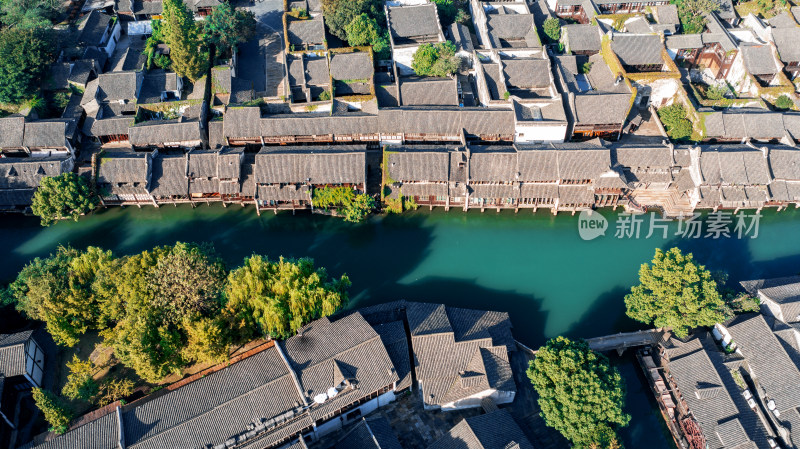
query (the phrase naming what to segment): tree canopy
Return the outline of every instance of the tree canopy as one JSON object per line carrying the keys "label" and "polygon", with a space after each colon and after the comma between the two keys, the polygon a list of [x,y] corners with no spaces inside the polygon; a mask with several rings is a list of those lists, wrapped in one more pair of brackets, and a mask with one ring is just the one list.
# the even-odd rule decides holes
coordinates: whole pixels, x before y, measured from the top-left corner
{"label": "tree canopy", "polygon": [[25,29],[13,27],[0,30],[0,102],[7,103],[17,103],[34,97],[39,90],[42,81],[50,66],[55,59],[55,50],[56,46],[50,30],[39,28]]}
{"label": "tree canopy", "polygon": [[281,258],[275,263],[261,256],[254,255],[244,260],[243,266],[232,271],[228,277],[225,314],[236,330],[243,336],[251,337],[268,335],[277,338],[286,338],[307,323],[315,319],[333,314],[348,302],[347,288],[351,285],[349,279],[345,274],[339,279],[329,279],[324,268],[315,268],[313,261],[309,259],[289,260]]}
{"label": "tree canopy", "polygon": [[720,3],[716,0],[673,0],[670,2],[677,6],[679,18],[682,26],[682,32],[686,34],[691,34],[702,33],[705,29],[707,21],[705,17],[709,12],[720,10]]}
{"label": "tree canopy", "polygon": [[671,327],[676,335],[681,338],[687,336],[689,330],[699,326],[711,326],[726,319],[728,312],[710,271],[695,262],[691,253],[685,255],[676,247],[665,252],[657,248],[651,264],[642,264],[639,271],[640,284],[632,287],[631,292],[624,297],[628,316],[638,321],[661,327]]}
{"label": "tree canopy", "polygon": [[40,27],[49,28],[52,26],[52,21],[57,17],[63,2],[59,0],[0,0],[0,22],[7,27],[23,28],[27,29]]}
{"label": "tree canopy", "polygon": [[433,44],[427,43],[420,46],[415,52],[412,57],[412,68],[417,75],[443,77],[454,74],[458,70],[460,63],[460,58],[455,55],[456,49],[454,44],[447,40],[446,42]]}
{"label": "tree canopy", "polygon": [[50,426],[50,430],[60,434],[65,433],[68,428],[69,423],[71,419],[72,413],[56,395],[49,391],[38,388],[32,389],[32,396],[37,407],[43,414]]}
{"label": "tree canopy", "polygon": [[390,48],[387,32],[383,28],[379,26],[375,19],[371,17],[366,13],[362,13],[354,18],[349,24],[345,26],[345,31],[348,43],[352,46],[358,46],[369,45],[373,47],[373,51],[378,59],[385,59],[390,56],[389,52]]}
{"label": "tree canopy", "polygon": [[325,187],[313,190],[313,202],[314,206],[322,209],[327,209],[331,207],[337,208],[338,213],[343,217],[345,221],[356,223],[365,220],[376,206],[375,201],[372,197],[366,194],[357,194],[351,187]]}
{"label": "tree canopy", "polygon": [[663,123],[669,136],[674,139],[678,140],[687,138],[691,136],[693,129],[691,121],[687,117],[686,109],[681,103],[675,103],[669,106],[663,107],[657,110],[659,117]]}
{"label": "tree canopy", "polygon": [[229,3],[224,2],[219,5],[212,8],[211,13],[207,16],[203,22],[204,40],[215,45],[220,52],[226,52],[230,51],[238,45],[251,39],[255,36],[256,28],[256,22],[254,13],[248,10],[238,9],[235,10]]}
{"label": "tree canopy", "polygon": [[545,20],[543,24],[543,29],[546,36],[553,42],[559,42],[561,35],[561,26],[559,18],[552,18],[552,17]]}
{"label": "tree canopy", "polygon": [[170,48],[170,56],[172,68],[178,75],[189,78],[192,82],[196,81],[205,74],[208,62],[208,56],[202,44],[199,27],[193,17],[192,13],[183,0],[163,0],[163,17],[161,21],[161,31],[165,42]]}
{"label": "tree canopy", "polygon": [[93,193],[88,181],[84,178],[72,172],[68,172],[55,177],[47,177],[43,178],[33,197],[31,207],[34,214],[40,218],[42,226],[48,226],[63,218],[70,217],[77,221],[80,215],[92,211],[98,204],[98,199]]}
{"label": "tree canopy", "polygon": [[612,367],[606,357],[591,350],[584,340],[572,341],[564,337],[558,337],[549,341],[539,349],[534,360],[530,363],[527,374],[539,396],[538,402],[546,424],[556,430],[578,447],[586,447],[591,445],[612,446],[616,439],[615,428],[628,425],[631,416],[624,413],[625,389],[624,382],[616,368]]}
{"label": "tree canopy", "polygon": [[383,23],[384,19],[383,8],[383,3],[379,0],[323,0],[322,5],[324,21],[331,33],[340,39],[344,40],[348,39],[346,28],[354,19],[364,13],[378,23]]}

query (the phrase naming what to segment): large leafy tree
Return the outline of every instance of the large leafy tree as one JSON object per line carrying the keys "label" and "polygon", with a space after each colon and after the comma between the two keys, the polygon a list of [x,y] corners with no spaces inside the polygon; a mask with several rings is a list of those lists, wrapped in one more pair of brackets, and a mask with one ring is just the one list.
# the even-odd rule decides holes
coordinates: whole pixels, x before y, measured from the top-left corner
{"label": "large leafy tree", "polygon": [[52,21],[56,18],[63,3],[61,0],[0,0],[0,21],[3,25],[21,28],[49,27],[52,26]]}
{"label": "large leafy tree", "polygon": [[88,181],[84,178],[74,173],[69,172],[53,177],[44,177],[34,195],[31,206],[33,213],[40,217],[42,226],[48,226],[65,217],[72,217],[76,222],[81,215],[94,209],[98,204],[98,199],[93,193]]}
{"label": "large leafy tree", "polygon": [[432,44],[429,43],[423,44],[416,50],[412,57],[412,68],[417,75],[443,77],[454,74],[458,70],[460,63],[460,58],[455,55],[456,48],[452,42],[447,42]]}
{"label": "large leafy tree", "polygon": [[199,28],[193,17],[193,15],[183,0],[163,0],[163,17],[161,23],[161,29],[165,43],[170,47],[170,57],[172,61],[172,69],[179,75],[189,78],[192,82],[196,81],[205,73],[208,62],[208,54],[203,48]]}
{"label": "large leafy tree", "polygon": [[227,289],[225,293],[227,301],[225,313],[234,328],[244,337],[269,335],[275,337],[287,337],[307,323],[322,316],[331,315],[347,303],[348,297],[347,292],[350,282],[347,276],[343,276],[339,279],[330,279],[323,268],[315,268],[313,261],[309,259],[289,260],[281,258],[276,262],[272,262],[258,254],[245,259],[243,266],[229,273]]}
{"label": "large leafy tree", "polygon": [[556,429],[565,437],[578,447],[597,445],[607,446],[612,444],[615,439],[615,428],[627,425],[631,417],[623,412],[625,393],[624,383],[618,371],[611,365],[606,357],[591,350],[584,340],[572,341],[564,337],[558,337],[549,341],[539,349],[534,360],[530,363],[527,374],[539,396],[538,402],[546,424]]}
{"label": "large leafy tree", "polygon": [[724,301],[718,290],[718,286],[711,273],[702,265],[696,264],[691,253],[685,255],[676,247],[665,252],[657,248],[651,264],[643,264],[639,271],[640,284],[632,287],[631,292],[624,297],[628,316],[638,321],[662,327],[671,327],[678,337],[685,337],[690,329],[700,326],[711,326],[726,319],[727,311]]}
{"label": "large leafy tree", "polygon": [[256,28],[256,20],[253,12],[246,10],[235,10],[228,2],[224,2],[213,8],[211,14],[206,17],[203,23],[204,33],[204,40],[215,45],[220,52],[226,52],[230,51],[238,45],[251,39],[255,36]]}
{"label": "large leafy tree", "polygon": [[561,32],[561,26],[559,18],[549,18],[544,21],[543,25],[543,29],[546,36],[553,42],[557,42],[560,40]]}
{"label": "large leafy tree", "polygon": [[354,18],[345,28],[348,43],[352,46],[358,46],[369,45],[373,47],[373,51],[378,59],[385,59],[389,57],[389,42],[387,33],[383,28],[379,26],[375,19],[371,17],[366,13],[362,13]]}
{"label": "large leafy tree", "polygon": [[100,313],[100,298],[94,294],[91,286],[104,266],[114,263],[112,253],[92,246],[83,252],[67,247],[60,247],[55,253],[44,259],[36,258],[23,268],[16,279],[9,287],[9,291],[17,304],[17,308],[30,318],[44,321],[49,332],[57,343],[73,347],[87,330],[98,328],[98,317]]}
{"label": "large leafy tree", "polygon": [[50,31],[43,28],[24,29],[16,28],[6,28],[0,32],[0,102],[7,103],[16,103],[34,97],[38,91],[42,80],[55,58],[55,44]]}
{"label": "large leafy tree", "polygon": [[322,5],[325,24],[333,35],[343,40],[348,39],[346,28],[354,19],[364,13],[375,20],[378,23],[383,23],[384,18],[381,0],[323,0]]}
{"label": "large leafy tree", "polygon": [[37,407],[43,414],[50,426],[50,430],[61,434],[65,433],[67,429],[72,416],[72,412],[63,402],[63,401],[50,391],[37,388],[32,389],[32,396]]}

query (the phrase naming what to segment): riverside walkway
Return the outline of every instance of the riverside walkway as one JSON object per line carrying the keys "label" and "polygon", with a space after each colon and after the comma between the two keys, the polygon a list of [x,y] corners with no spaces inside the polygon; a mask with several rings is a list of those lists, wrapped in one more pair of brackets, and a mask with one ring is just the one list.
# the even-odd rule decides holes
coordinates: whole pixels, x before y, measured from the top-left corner
{"label": "riverside walkway", "polygon": [[[586,339],[586,341],[592,350],[600,352],[616,351],[621,355],[625,349],[655,344],[661,341],[667,331],[660,329],[649,329],[639,331],[614,334]],[[517,346],[530,353],[535,355],[537,351],[526,346],[517,341]]]}

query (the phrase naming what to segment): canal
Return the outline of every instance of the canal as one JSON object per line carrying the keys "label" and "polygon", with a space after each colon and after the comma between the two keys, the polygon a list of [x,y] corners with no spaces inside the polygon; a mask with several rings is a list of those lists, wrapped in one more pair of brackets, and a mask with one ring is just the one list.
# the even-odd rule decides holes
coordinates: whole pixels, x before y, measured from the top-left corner
{"label": "canal", "polygon": [[[0,259],[0,280],[8,282],[29,259],[51,253],[58,245],[101,246],[122,255],[177,241],[212,242],[220,255],[231,265],[238,265],[245,256],[258,252],[273,258],[310,256],[333,275],[348,274],[352,282],[350,307],[359,307],[400,298],[474,308],[510,311],[516,338],[534,348],[552,336],[588,337],[642,328],[624,315],[623,296],[636,280],[638,267],[652,258],[655,247],[679,246],[713,270],[726,270],[731,287],[743,279],[798,274],[800,262],[800,211],[793,209],[781,212],[765,211],[759,222],[757,238],[735,238],[680,238],[677,223],[669,223],[666,239],[659,228],[647,239],[650,217],[645,215],[639,237],[615,237],[618,215],[610,210],[598,212],[608,220],[606,234],[585,242],[578,233],[578,215],[504,211],[500,212],[418,211],[399,216],[373,217],[365,224],[353,225],[326,216],[265,213],[258,217],[252,207],[214,205],[197,207],[111,208],[74,222],[63,222],[49,228],[40,228],[35,218],[15,216],[0,217],[5,256]],[[635,418],[626,433],[627,447],[635,447],[634,436],[663,434],[659,422],[634,369],[622,368],[629,385],[629,411]],[[622,367],[630,365],[626,358],[618,360]]]}

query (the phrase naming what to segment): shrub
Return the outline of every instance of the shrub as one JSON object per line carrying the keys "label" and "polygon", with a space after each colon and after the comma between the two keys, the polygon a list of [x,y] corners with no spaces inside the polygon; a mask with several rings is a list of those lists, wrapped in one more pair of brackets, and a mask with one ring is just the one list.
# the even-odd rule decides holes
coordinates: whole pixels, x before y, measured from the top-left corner
{"label": "shrub", "polygon": [[61,434],[65,433],[68,428],[69,423],[71,419],[72,413],[60,399],[50,391],[37,388],[32,389],[32,395],[36,405],[43,414],[50,427],[51,431]]}
{"label": "shrub", "polygon": [[94,396],[98,391],[98,387],[93,378],[94,366],[90,360],[81,361],[75,354],[71,361],[66,364],[70,372],[67,378],[67,381],[62,390],[62,394],[66,397],[73,400],[78,399],[88,400]]}
{"label": "shrub", "polygon": [[713,100],[720,100],[724,98],[727,92],[727,88],[719,86],[712,85],[707,87],[706,94],[706,98]]}
{"label": "shrub", "polygon": [[683,105],[678,103],[664,107],[658,110],[659,117],[664,125],[669,136],[674,139],[679,140],[691,136],[692,132],[692,123],[687,118],[686,111]]}
{"label": "shrub", "polygon": [[326,90],[325,90],[318,96],[319,101],[326,101],[331,100],[331,96],[330,91]]}
{"label": "shrub", "polygon": [[455,55],[456,49],[452,42],[446,42],[433,44],[427,43],[420,46],[415,52],[412,58],[412,68],[417,75],[426,76],[445,77],[453,74],[458,70],[460,63],[460,58]]}
{"label": "shrub", "polygon": [[543,28],[545,34],[551,42],[559,42],[561,35],[561,29],[560,20],[557,18],[549,18],[544,21]]}
{"label": "shrub", "polygon": [[790,109],[795,105],[791,98],[786,95],[782,95],[776,99],[775,103],[775,107],[778,109],[785,110]]}

